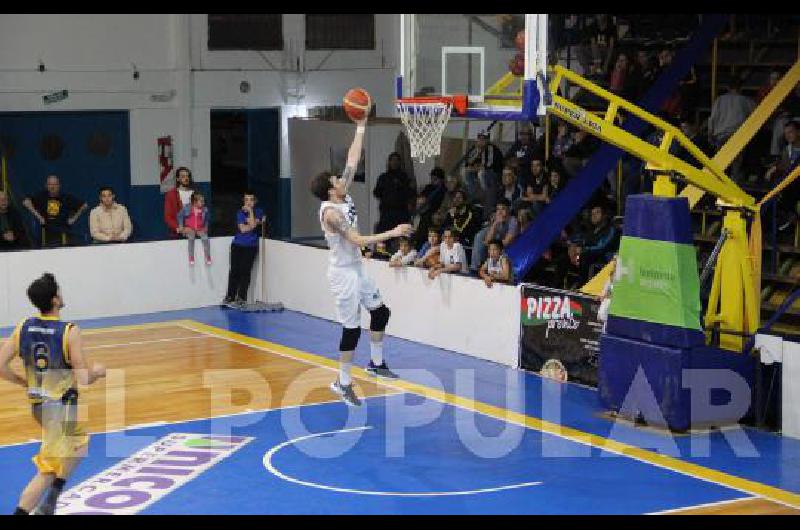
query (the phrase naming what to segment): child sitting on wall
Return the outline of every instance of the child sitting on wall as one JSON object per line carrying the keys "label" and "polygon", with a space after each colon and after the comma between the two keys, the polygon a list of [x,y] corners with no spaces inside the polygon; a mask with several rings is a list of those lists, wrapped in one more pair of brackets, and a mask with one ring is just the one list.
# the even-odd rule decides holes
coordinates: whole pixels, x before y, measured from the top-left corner
{"label": "child sitting on wall", "polygon": [[209,211],[204,202],[204,196],[199,192],[193,192],[191,196],[191,200],[190,204],[183,207],[178,216],[178,233],[183,235],[188,238],[188,247],[189,263],[192,267],[195,263],[194,243],[197,237],[201,238],[204,251],[206,265],[211,265],[212,262],[210,254],[210,242],[208,238]]}

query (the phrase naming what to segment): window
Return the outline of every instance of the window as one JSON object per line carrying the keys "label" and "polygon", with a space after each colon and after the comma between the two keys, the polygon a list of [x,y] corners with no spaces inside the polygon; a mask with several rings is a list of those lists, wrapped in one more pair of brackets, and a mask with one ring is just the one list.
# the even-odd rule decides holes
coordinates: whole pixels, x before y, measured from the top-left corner
{"label": "window", "polygon": [[282,14],[208,14],[208,50],[283,50]]}
{"label": "window", "polygon": [[375,14],[305,14],[306,26],[306,49],[311,50],[375,50]]}

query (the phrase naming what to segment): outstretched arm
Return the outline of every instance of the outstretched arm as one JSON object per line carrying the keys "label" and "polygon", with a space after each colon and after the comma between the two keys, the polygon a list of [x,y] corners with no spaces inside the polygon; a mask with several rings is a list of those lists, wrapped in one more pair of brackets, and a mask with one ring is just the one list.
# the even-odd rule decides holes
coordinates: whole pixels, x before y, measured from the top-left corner
{"label": "outstretched arm", "polygon": [[403,224],[399,225],[393,229],[379,234],[371,235],[361,235],[356,228],[350,226],[341,212],[333,208],[328,208],[323,215],[323,219],[327,229],[331,232],[340,234],[352,243],[360,247],[370,245],[398,237],[405,236],[409,236],[413,229],[410,224]]}
{"label": "outstretched arm", "polygon": [[345,169],[344,169],[340,178],[344,180],[348,191],[352,182],[360,160],[362,151],[364,134],[365,134],[367,118],[365,118],[356,122],[356,131],[355,136],[349,150]]}

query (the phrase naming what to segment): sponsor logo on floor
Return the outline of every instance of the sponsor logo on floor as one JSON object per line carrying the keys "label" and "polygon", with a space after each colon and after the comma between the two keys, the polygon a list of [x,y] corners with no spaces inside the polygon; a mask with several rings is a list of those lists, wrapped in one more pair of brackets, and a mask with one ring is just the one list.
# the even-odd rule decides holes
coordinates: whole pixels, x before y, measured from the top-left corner
{"label": "sponsor logo on floor", "polygon": [[56,513],[60,515],[74,514],[97,515],[126,515],[135,514],[192,480],[254,439],[250,437],[205,435],[182,433],[174,433],[164,437],[113,466],[63,493],[60,498]]}

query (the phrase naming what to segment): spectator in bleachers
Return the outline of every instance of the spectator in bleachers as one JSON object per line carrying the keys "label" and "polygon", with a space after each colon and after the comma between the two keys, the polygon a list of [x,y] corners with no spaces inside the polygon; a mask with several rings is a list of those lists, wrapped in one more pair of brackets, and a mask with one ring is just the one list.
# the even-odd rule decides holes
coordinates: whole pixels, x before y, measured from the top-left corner
{"label": "spectator in bleachers", "polygon": [[464,178],[467,191],[471,199],[482,206],[484,214],[492,209],[497,190],[500,186],[500,177],[503,166],[503,155],[499,148],[489,141],[489,135],[485,132],[480,132],[477,137],[477,143],[470,156],[465,167]]}
{"label": "spectator in bleachers", "polygon": [[562,172],[556,163],[553,163],[550,168],[548,180],[545,190],[545,203],[548,204],[562,191],[566,183],[563,177]]}
{"label": "spectator in bleachers", "polygon": [[791,169],[795,167],[800,159],[800,121],[796,120],[792,120],[787,122],[784,126],[784,137],[786,145],[781,152],[780,159],[770,166],[765,175],[765,180],[770,181],[775,177],[777,177],[776,181],[780,181]]}
{"label": "spectator in bleachers", "polygon": [[387,243],[382,241],[369,246],[365,248],[363,253],[366,258],[378,260],[383,261],[389,261],[392,257],[392,253],[389,249]]}
{"label": "spectator in bleachers", "polygon": [[495,282],[504,283],[511,283],[512,277],[510,264],[508,259],[504,252],[504,243],[499,239],[494,239],[489,242],[489,246],[488,257],[479,270],[479,275],[490,289]]}
{"label": "spectator in bleachers", "polygon": [[445,171],[440,167],[437,166],[431,169],[430,176],[430,183],[423,188],[419,195],[425,198],[425,211],[435,211],[440,207],[445,195],[446,190],[445,181]]}
{"label": "spectator in bleachers", "polygon": [[482,169],[491,171],[491,175],[497,179],[502,171],[503,165],[503,154],[495,144],[490,141],[489,133],[485,131],[481,131],[477,135],[476,143],[467,162],[467,166],[477,170]]}
{"label": "spectator in bleachers", "polygon": [[401,237],[399,240],[399,244],[397,252],[391,257],[389,264],[390,267],[403,267],[413,265],[417,256],[416,250],[412,246],[410,240],[406,237]]}
{"label": "spectator in bleachers", "polygon": [[451,208],[456,192],[463,189],[459,176],[451,174],[445,178],[445,191],[443,199],[439,207],[434,214],[432,220],[432,226],[441,227],[445,220],[447,215]]}
{"label": "spectator in bleachers", "polygon": [[524,189],[520,202],[520,205],[531,209],[537,215],[545,204],[546,196],[546,189],[548,177],[546,168],[542,159],[534,158],[531,162],[531,180],[527,183],[523,183]]}
{"label": "spectator in bleachers", "polygon": [[517,175],[519,183],[530,181],[530,164],[533,157],[537,155],[543,158],[543,153],[537,153],[540,148],[535,140],[532,128],[527,124],[523,124],[519,131],[518,138],[506,153],[505,158],[507,160],[515,157],[518,161]]}
{"label": "spectator in bleachers", "polygon": [[637,79],[637,73],[632,67],[627,53],[622,52],[618,54],[614,67],[610,73],[609,84],[609,90],[613,93],[627,100],[635,100],[639,87],[641,84]]}
{"label": "spectator in bleachers", "polygon": [[415,266],[425,268],[430,268],[439,262],[440,243],[441,244],[439,232],[433,228],[429,228],[427,236],[428,238],[417,254],[417,258],[414,263]]}
{"label": "spectator in bleachers", "polygon": [[566,173],[570,176],[574,176],[581,171],[586,162],[595,150],[595,144],[592,137],[585,130],[578,129],[573,132],[573,145],[568,148],[564,154],[562,162]]}
{"label": "spectator in bleachers", "polygon": [[89,218],[90,233],[93,244],[120,242],[126,242],[132,233],[132,224],[126,207],[115,202],[115,195],[111,187],[105,186],[100,188],[99,195],[100,204],[91,210]]}
{"label": "spectator in bleachers", "polygon": [[579,247],[579,261],[580,279],[583,283],[589,279],[593,266],[607,263],[615,251],[617,231],[609,219],[605,208],[601,205],[595,205],[590,211],[590,226],[579,235],[576,242]]}
{"label": "spectator in bleachers", "polygon": [[167,228],[169,237],[176,238],[180,236],[178,229],[178,213],[185,207],[191,204],[191,195],[196,191],[191,171],[186,167],[178,167],[175,172],[176,187],[166,192],[164,198],[164,218]]}
{"label": "spectator in bleachers", "polygon": [[408,223],[410,219],[410,208],[416,196],[416,192],[410,179],[406,173],[401,167],[401,159],[399,153],[393,152],[388,157],[386,171],[378,177],[373,194],[379,202],[379,220],[375,229],[377,233],[386,231],[400,224]]}
{"label": "spectator in bleachers", "polygon": [[800,83],[798,83],[793,90],[784,100],[776,111],[773,126],[772,140],[770,150],[770,154],[776,157],[780,156],[781,152],[785,145],[784,126],[789,120],[800,120]]}
{"label": "spectator in bleachers", "polygon": [[[727,93],[719,96],[713,104],[708,123],[709,140],[716,150],[720,149],[754,110],[755,105],[752,99],[743,95],[739,92],[741,85],[739,78],[734,78],[730,85]],[[741,182],[743,178],[742,166],[743,162],[743,151],[734,160],[729,167],[729,174],[734,181]]]}
{"label": "spectator in bleachers", "polygon": [[516,213],[516,216],[518,224],[518,233],[521,234],[530,226],[534,218],[533,212],[528,208],[519,208]]}
{"label": "spectator in bleachers", "polygon": [[[683,107],[681,87],[679,85],[662,104],[659,110],[660,115],[668,119],[678,120],[683,111]],[[663,47],[658,55],[658,67],[656,73],[656,78],[661,75],[664,71],[670,67],[674,57],[674,53],[670,47]]]}
{"label": "spectator in bleachers", "polygon": [[10,202],[8,194],[4,191],[0,191],[0,236],[0,251],[30,248],[30,243],[26,233],[21,215],[19,213]]}
{"label": "spectator in bleachers", "polygon": [[[765,175],[765,180],[778,183],[800,164],[800,121],[793,120],[786,123],[784,127],[784,137],[787,144],[782,150],[781,155],[777,162],[770,166]],[[800,181],[796,180],[782,191],[778,199],[778,227],[780,231],[787,230],[797,218],[800,206]]]}
{"label": "spectator in bleachers", "polygon": [[[700,134],[699,127],[686,115],[680,119],[680,128],[684,135],[701,151],[707,156],[711,156],[713,149],[704,135]],[[694,156],[689,153],[690,152],[677,142],[672,143],[671,150],[674,155],[688,163],[694,166],[699,166],[699,162],[697,162]]]}
{"label": "spectator in bleachers", "polygon": [[517,182],[516,172],[512,167],[506,166],[503,170],[501,179],[502,183],[502,187],[498,191],[497,199],[503,198],[507,200],[512,206],[517,204],[522,195],[522,188]]}
{"label": "spectator in bleachers", "polygon": [[427,237],[427,232],[429,227],[433,226],[434,219],[434,215],[441,205],[444,199],[446,191],[444,171],[439,167],[434,167],[431,171],[430,176],[431,182],[425,186],[416,198],[416,205],[411,214],[411,218],[410,223],[414,230],[412,237],[412,244],[414,248],[418,248],[423,244]]}
{"label": "spectator in bleachers", "polygon": [[636,68],[640,81],[642,84],[638,93],[640,95],[644,93],[647,87],[651,86],[657,76],[656,60],[652,56],[647,50],[639,50],[637,53]]}
{"label": "spectator in bleachers", "polygon": [[208,232],[210,220],[209,209],[205,205],[204,197],[202,193],[198,192],[194,192],[191,197],[191,204],[183,208],[178,216],[178,232],[188,239],[188,258],[190,266],[195,265],[195,254],[194,250],[196,238],[200,238],[202,243],[206,265],[211,265],[212,261],[210,253],[210,241],[208,236]]}
{"label": "spectator in bleachers", "polygon": [[464,248],[458,240],[458,236],[454,230],[450,228],[446,228],[443,232],[443,241],[440,245],[439,262],[431,268],[428,275],[430,279],[434,279],[443,273],[468,273],[468,268],[466,254]]}
{"label": "spectator in bleachers", "polygon": [[69,193],[62,193],[59,178],[53,174],[46,178],[46,189],[24,199],[22,204],[30,211],[41,225],[42,247],[61,246],[76,243],[75,235],[71,232],[71,228],[77,221],[80,216],[88,207],[86,203]]}
{"label": "spectator in bleachers", "polygon": [[501,240],[505,246],[509,245],[518,234],[518,225],[516,217],[511,214],[511,204],[506,198],[500,198],[497,203],[495,212],[488,226],[482,229],[476,234],[471,257],[471,270],[477,273],[483,261],[486,259],[487,246],[489,242],[496,239]]}
{"label": "spectator in bleachers", "polygon": [[776,70],[772,70],[769,75],[767,82],[758,89],[755,99],[756,104],[759,104],[772,90],[776,86],[780,79],[782,75],[780,71]]}
{"label": "spectator in bleachers", "polygon": [[475,235],[479,228],[482,221],[470,202],[467,193],[463,190],[457,190],[454,195],[453,201],[443,224],[443,228],[450,228],[463,245],[471,246]]}
{"label": "spectator in bleachers", "polygon": [[588,32],[592,61],[592,72],[593,74],[605,77],[609,69],[617,39],[617,31],[616,27],[610,20],[608,14],[597,14],[595,17],[595,23],[589,27]]}
{"label": "spectator in bleachers", "polygon": [[555,158],[563,158],[568,150],[574,145],[574,138],[569,128],[568,123],[562,120],[558,120],[557,125],[557,129],[555,137],[552,142],[551,156]]}

